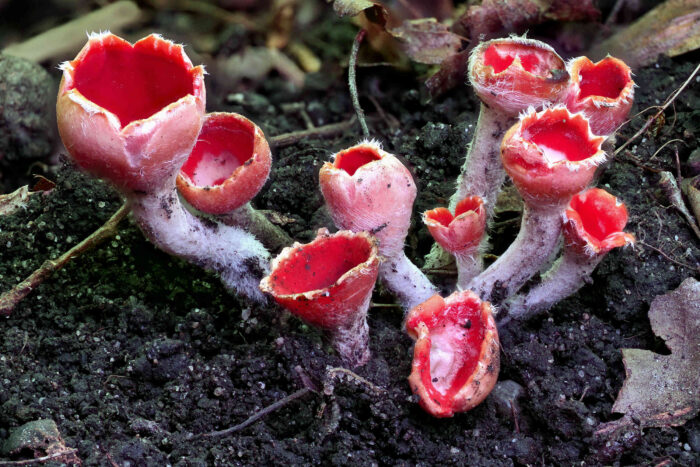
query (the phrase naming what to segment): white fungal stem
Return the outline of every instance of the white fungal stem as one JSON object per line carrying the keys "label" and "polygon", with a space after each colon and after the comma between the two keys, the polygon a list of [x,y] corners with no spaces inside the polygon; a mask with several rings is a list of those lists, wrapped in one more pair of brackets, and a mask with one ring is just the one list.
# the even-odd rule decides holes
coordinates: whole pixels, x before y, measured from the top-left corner
{"label": "white fungal stem", "polygon": [[422,303],[437,293],[437,289],[422,272],[417,266],[408,259],[403,251],[401,251],[391,256],[385,257],[384,261],[380,263],[379,270],[379,274],[385,285],[397,298],[401,304],[405,312]]}
{"label": "white fungal stem", "polygon": [[573,294],[590,281],[590,276],[605,255],[600,253],[592,256],[583,255],[565,247],[564,253],[543,277],[542,282],[525,293],[517,295],[510,300],[507,307],[509,311],[500,323],[501,326],[513,319],[522,320],[528,319],[549,309],[559,301]]}
{"label": "white fungal stem", "polygon": [[134,192],[127,194],[134,218],[146,237],[161,250],[219,274],[224,285],[258,302],[266,301],[258,286],[260,280],[268,273],[270,257],[266,248],[250,234],[240,229],[200,218],[188,211],[180,201],[174,183],[165,183],[150,193]]}
{"label": "white fungal stem", "polygon": [[499,303],[516,293],[527,281],[545,265],[557,246],[561,231],[561,214],[563,207],[559,206],[536,207],[526,204],[524,209],[520,232],[509,248],[489,267],[470,282],[467,288],[473,291],[484,300]]}
{"label": "white fungal stem", "polygon": [[500,159],[500,145],[505,133],[516,120],[512,117],[493,109],[482,103],[478,120],[472,141],[469,147],[461,173],[457,180],[457,188],[449,203],[449,210],[454,211],[458,202],[468,196],[480,196],[483,200],[487,215],[487,220],[491,218],[497,197],[506,175]]}
{"label": "white fungal stem", "polygon": [[483,258],[481,253],[477,247],[472,250],[458,253],[454,255],[455,257],[458,273],[457,286],[459,290],[465,290],[468,286],[471,280],[479,274],[483,269]]}
{"label": "white fungal stem", "polygon": [[352,368],[364,365],[371,356],[369,345],[369,329],[366,318],[372,293],[369,292],[366,299],[357,311],[355,317],[356,319],[347,327],[340,327],[329,333],[331,343],[343,361],[344,364]]}

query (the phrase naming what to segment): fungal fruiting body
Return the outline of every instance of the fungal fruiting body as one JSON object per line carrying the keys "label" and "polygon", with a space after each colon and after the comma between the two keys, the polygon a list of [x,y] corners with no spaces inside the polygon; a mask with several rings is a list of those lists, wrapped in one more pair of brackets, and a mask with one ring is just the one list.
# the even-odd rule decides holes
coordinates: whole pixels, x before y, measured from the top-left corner
{"label": "fungal fruiting body", "polygon": [[610,135],[623,123],[630,111],[633,104],[634,94],[634,84],[630,68],[621,60],[608,56],[595,64],[586,57],[579,57],[569,62],[570,83],[566,101],[567,107],[573,112],[583,112],[589,119],[592,132],[597,135]]}
{"label": "fungal fruiting body", "polygon": [[379,239],[379,252],[385,259],[380,266],[380,275],[390,290],[397,295],[405,309],[409,309],[433,295],[436,289],[413,263],[405,255],[403,250],[410,223],[413,203],[416,196],[416,186],[408,169],[393,155],[383,150],[375,142],[364,142],[334,154],[332,162],[325,162],[320,171],[320,187],[330,214],[337,227],[355,232],[368,231]]}
{"label": "fungal fruiting body", "polygon": [[178,198],[175,179],[180,168],[190,154],[202,126],[205,104],[205,92],[202,67],[193,67],[182,47],[153,34],[133,44],[110,33],[92,35],[75,60],[62,64],[63,76],[57,100],[57,119],[60,134],[66,148],[78,165],[92,173],[113,183],[127,198],[137,223],[147,237],[162,250],[219,273],[225,284],[254,299],[262,300],[263,296],[257,287],[259,280],[267,271],[269,256],[264,247],[249,233],[236,228],[208,223],[184,209]]}
{"label": "fungal fruiting body", "polygon": [[634,236],[623,231],[626,225],[628,217],[625,205],[614,196],[602,189],[590,188],[574,196],[571,200],[568,208],[563,215],[564,250],[562,256],[543,277],[542,282],[527,292],[514,297],[509,306],[508,319],[521,319],[532,316],[551,307],[559,301],[576,292],[585,284],[596,267],[611,249],[634,244]]}
{"label": "fungal fruiting body", "polygon": [[420,397],[420,405],[434,417],[451,417],[455,413],[468,411],[483,401],[495,385],[498,377],[500,360],[498,335],[490,303],[481,301],[471,290],[454,293],[445,299],[436,295],[411,310],[406,319],[406,330],[415,341],[413,364],[409,382],[413,392]]}
{"label": "fungal fruiting body", "polygon": [[376,240],[366,232],[340,231],[332,235],[322,228],[313,242],[304,245],[297,243],[283,250],[277,258],[273,260],[270,274],[261,281],[260,286],[262,291],[271,295],[276,302],[303,320],[327,332],[333,345],[345,363],[353,367],[366,363],[370,356],[368,330],[366,317],[372,292],[378,275],[379,259]]}
{"label": "fungal fruiting body", "polygon": [[435,241],[445,250],[455,256],[458,270],[458,284],[459,288],[465,288],[469,281],[482,270],[483,263],[479,250],[479,246],[484,234],[486,223],[486,215],[482,199],[476,195],[462,200],[457,204],[453,215],[448,209],[440,207],[427,211],[423,214],[423,220]]}
{"label": "fungal fruiting body", "polygon": [[561,215],[572,196],[586,187],[592,180],[597,166],[605,160],[605,152],[600,148],[605,138],[592,135],[587,120],[583,114],[573,114],[561,105],[538,112],[532,110],[522,116],[519,122],[506,133],[501,146],[502,160],[505,168],[525,202],[523,217],[520,231],[514,242],[500,258],[470,283],[469,288],[475,291],[483,300],[504,300],[512,295],[547,262],[554,251],[561,232]]}
{"label": "fungal fruiting body", "polygon": [[274,250],[292,242],[287,235],[251,206],[250,202],[265,184],[270,172],[272,161],[270,147],[261,129],[250,120],[238,114],[218,112],[207,114],[195,145],[177,177],[177,186],[180,193],[187,202],[200,211],[212,215],[225,224],[238,226],[251,233],[269,248]]}
{"label": "fungal fruiting body", "polygon": [[150,190],[155,185],[166,183],[169,176],[180,167],[187,157],[201,128],[205,105],[204,69],[200,66],[194,67],[181,47],[154,34],[132,44],[112,34],[92,34],[87,43],[74,60],[62,64],[63,75],[59,90],[57,104],[57,119],[59,132],[68,151],[78,165],[99,177],[106,179],[118,186],[133,190]]}
{"label": "fungal fruiting body", "polygon": [[[469,80],[476,94],[482,102],[476,128],[457,182],[456,191],[450,199],[449,208],[454,211],[458,202],[468,196],[480,196],[484,202],[487,221],[491,218],[498,194],[506,176],[500,159],[499,146],[505,131],[514,124],[518,115],[531,107],[539,109],[544,106],[560,102],[565,96],[568,80],[568,75],[565,62],[551,47],[540,41],[513,36],[484,42],[475,47],[470,56],[468,71]],[[446,259],[435,246],[426,259],[426,267],[437,268],[444,266]]]}

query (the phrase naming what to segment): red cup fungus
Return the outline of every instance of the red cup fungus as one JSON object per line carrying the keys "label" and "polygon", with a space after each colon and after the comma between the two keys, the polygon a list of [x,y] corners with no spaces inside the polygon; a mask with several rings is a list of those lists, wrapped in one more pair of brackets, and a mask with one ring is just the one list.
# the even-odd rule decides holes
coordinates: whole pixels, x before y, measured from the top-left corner
{"label": "red cup fungus", "polygon": [[634,83],[631,70],[622,60],[609,56],[595,63],[585,57],[579,57],[569,62],[569,70],[571,77],[566,103],[567,107],[573,112],[583,112],[589,120],[592,132],[597,135],[611,135],[624,121],[632,108],[634,97]]}
{"label": "red cup fungus", "polygon": [[340,231],[332,235],[325,229],[320,229],[315,240],[305,245],[297,243],[285,249],[273,260],[270,274],[261,281],[260,290],[273,296],[274,300],[292,313],[310,324],[326,331],[330,336],[332,343],[345,363],[354,367],[366,363],[370,355],[368,344],[368,329],[366,317],[372,292],[378,275],[379,259],[376,240],[366,232]]}
{"label": "red cup fungus", "polygon": [[132,44],[110,33],[91,34],[87,43],[74,60],[62,64],[63,77],[59,89],[57,105],[57,118],[59,131],[66,148],[78,165],[98,176],[126,189],[147,191],[164,182],[186,159],[201,127],[205,104],[204,69],[200,66],[194,67],[181,46],[153,34]]}
{"label": "red cup fungus", "polygon": [[320,171],[320,187],[330,214],[337,227],[355,232],[368,231],[379,239],[379,252],[386,259],[380,267],[380,275],[390,290],[397,295],[406,311],[435,293],[435,288],[418,268],[403,254],[404,243],[410,225],[413,202],[416,196],[416,186],[408,169],[393,155],[385,151],[375,142],[367,141],[336,153],[333,157],[333,161],[324,163]]}
{"label": "red cup fungus", "polygon": [[445,299],[436,295],[411,310],[406,318],[406,331],[415,340],[414,357],[409,382],[413,392],[420,397],[419,405],[435,417],[451,417],[456,413],[471,410],[485,399],[497,382],[500,360],[498,335],[490,303],[481,301],[471,290],[454,293]]}
{"label": "red cup fungus", "polygon": [[441,207],[426,211],[423,215],[423,220],[435,241],[443,248],[456,257],[459,276],[458,285],[463,288],[476,275],[481,271],[482,261],[478,251],[480,243],[484,235],[486,224],[486,215],[482,199],[476,195],[462,200],[456,205],[454,216],[448,209]]}
{"label": "red cup fungus", "polygon": [[529,318],[550,308],[559,301],[576,292],[588,281],[595,268],[610,250],[635,243],[634,236],[623,231],[628,219],[626,207],[614,196],[602,189],[590,188],[574,196],[571,200],[568,209],[563,213],[564,253],[544,275],[541,282],[530,290],[513,298],[508,305],[508,314],[505,320]]}
{"label": "red cup fungus", "polygon": [[193,206],[199,210],[211,214],[224,214],[237,209],[247,203],[257,194],[264,184],[270,172],[272,160],[269,146],[260,128],[248,119],[238,114],[221,112],[207,114],[197,141],[189,157],[182,167],[177,178],[177,186],[183,197]]}

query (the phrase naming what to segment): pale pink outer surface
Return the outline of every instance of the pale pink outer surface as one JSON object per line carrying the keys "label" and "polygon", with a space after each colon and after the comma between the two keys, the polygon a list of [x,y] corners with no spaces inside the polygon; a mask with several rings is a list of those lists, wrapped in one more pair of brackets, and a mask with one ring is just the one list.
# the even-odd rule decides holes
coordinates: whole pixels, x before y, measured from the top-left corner
{"label": "pale pink outer surface", "polygon": [[134,48],[151,47],[166,56],[180,55],[192,74],[194,94],[186,95],[145,119],[133,121],[122,128],[119,118],[115,114],[87,99],[74,87],[73,76],[82,59],[94,47],[108,47],[112,44],[127,42],[111,33],[92,36],[74,60],[63,65],[63,75],[59,90],[57,104],[57,116],[59,132],[66,148],[78,165],[88,171],[117,185],[131,190],[150,191],[174,175],[186,159],[195,142],[202,124],[206,98],[204,82],[204,70],[201,66],[193,67],[182,47],[155,35],[151,35],[133,44]]}
{"label": "pale pink outer surface", "polygon": [[[634,83],[631,70],[622,60],[609,56],[595,63],[584,56],[572,60],[568,65],[570,76],[570,83],[566,99],[566,106],[573,112],[583,112],[589,119],[592,132],[597,135],[610,135],[625,121],[632,107],[634,99]],[[597,95],[589,95],[583,98],[580,97],[581,90],[580,85],[581,77],[580,73],[582,69],[594,70],[606,64],[615,66],[617,70],[625,79],[626,83],[617,97],[613,98]]]}
{"label": "pale pink outer surface", "polygon": [[[434,240],[443,248],[453,254],[477,249],[484,233],[486,224],[486,214],[481,197],[475,196],[470,198],[477,199],[475,209],[469,209],[454,216],[446,208],[438,208],[427,211],[423,214],[423,220]],[[437,219],[448,216],[453,217],[447,226]],[[464,200],[458,204],[457,213],[461,204]]]}
{"label": "pale pink outer surface", "polygon": [[416,186],[408,169],[393,155],[381,149],[376,143],[364,142],[333,155],[335,160],[340,154],[358,149],[372,151],[379,159],[365,164],[358,168],[353,175],[335,166],[333,162],[325,162],[320,171],[320,186],[332,218],[338,228],[350,230],[355,232],[368,231],[376,236],[380,243],[379,250],[382,255],[391,256],[402,251],[410,223],[412,209],[416,194]]}
{"label": "pale pink outer surface", "polygon": [[[501,155],[504,167],[525,200],[534,206],[556,205],[567,202],[575,194],[581,191],[591,183],[598,165],[606,160],[605,152],[601,148],[604,138],[591,134],[587,119],[583,114],[573,114],[561,105],[538,112],[533,110],[522,116],[519,122],[506,132],[501,145]],[[522,129],[540,119],[546,119],[566,121],[582,129],[587,135],[588,144],[596,148],[595,152],[587,158],[577,161],[560,160],[556,161],[549,160],[542,149],[536,144],[524,138]]]}
{"label": "pale pink outer surface", "polygon": [[250,120],[238,114],[232,113],[217,112],[206,114],[202,134],[208,125],[219,125],[224,127],[233,122],[253,135],[253,153],[245,163],[236,168],[223,183],[213,186],[199,186],[189,177],[180,170],[177,177],[177,187],[182,196],[193,206],[203,212],[211,214],[224,214],[239,208],[254,198],[264,185],[270,173],[272,162],[270,147],[261,129]]}

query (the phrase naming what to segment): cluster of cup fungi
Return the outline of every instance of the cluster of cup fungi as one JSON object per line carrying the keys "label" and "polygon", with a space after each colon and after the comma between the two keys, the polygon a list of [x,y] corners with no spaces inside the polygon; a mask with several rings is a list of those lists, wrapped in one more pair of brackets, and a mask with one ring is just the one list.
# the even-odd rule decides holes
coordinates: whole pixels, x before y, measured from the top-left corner
{"label": "cluster of cup fungi", "polygon": [[[430,279],[403,254],[417,188],[411,174],[401,161],[370,140],[338,152],[320,170],[320,188],[338,232],[321,229],[310,244],[293,243],[271,261],[270,253],[285,235],[248,203],[264,185],[272,165],[271,151],[262,131],[249,119],[234,113],[205,113],[204,68],[192,65],[182,47],[153,34],[132,44],[110,33],[92,34],[76,59],[65,63],[57,103],[58,127],[66,149],[80,167],[114,185],[128,201],[134,221],[156,247],[216,273],[230,290],[261,303],[267,295],[302,320],[323,330],[346,365],[353,367],[365,364],[370,357],[367,312],[376,281],[381,279],[405,310],[405,330],[415,341],[410,385],[425,410],[438,418],[473,409],[487,396],[497,381],[499,369],[498,322],[527,319],[577,291],[609,250],[633,243],[635,237],[623,231],[628,218],[624,204],[601,188],[589,188],[607,155],[603,145],[631,110],[634,87],[629,67],[610,56],[596,63],[583,56],[565,63],[550,46],[536,40],[514,37],[483,42],[472,51],[467,76],[481,103],[479,121],[450,205],[425,212],[422,219],[436,242],[430,256],[453,255],[459,272],[455,292],[443,299]],[[507,173],[525,202],[521,228],[514,242],[494,263],[484,269],[485,232]],[[542,280],[529,285],[539,272]]]}

